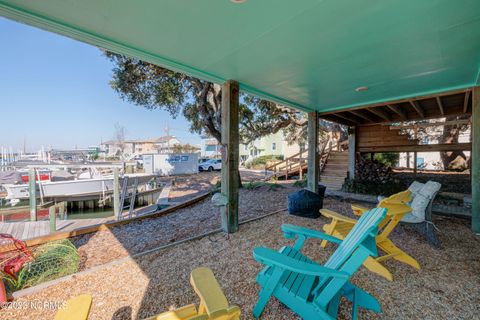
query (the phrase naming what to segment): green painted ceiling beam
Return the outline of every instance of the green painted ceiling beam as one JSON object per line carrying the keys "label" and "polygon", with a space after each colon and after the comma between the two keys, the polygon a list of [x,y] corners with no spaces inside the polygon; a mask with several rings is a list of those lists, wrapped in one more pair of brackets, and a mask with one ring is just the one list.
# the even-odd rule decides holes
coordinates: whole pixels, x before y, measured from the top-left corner
{"label": "green painted ceiling beam", "polygon": [[[242,4],[235,4],[227,0],[144,0],[140,1],[118,0],[47,0],[37,1],[15,0],[0,0],[0,15],[89,43],[116,52],[132,56],[209,81],[221,83],[229,79],[237,80],[244,91],[306,111],[314,109],[323,112],[471,87],[480,84],[480,0],[453,1],[449,0],[362,0],[301,0],[249,0]],[[359,92],[354,89],[366,85],[370,90]]]}

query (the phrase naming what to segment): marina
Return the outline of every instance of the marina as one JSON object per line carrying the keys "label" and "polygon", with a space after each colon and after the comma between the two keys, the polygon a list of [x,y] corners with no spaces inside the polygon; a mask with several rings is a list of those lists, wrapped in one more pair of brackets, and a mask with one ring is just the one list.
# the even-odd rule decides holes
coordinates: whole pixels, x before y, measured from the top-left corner
{"label": "marina", "polygon": [[72,160],[66,160],[53,157],[42,149],[38,153],[27,155],[19,153],[6,152],[9,148],[1,148],[0,193],[0,233],[10,234],[20,240],[26,240],[51,234],[60,231],[70,231],[115,220],[122,220],[153,212],[167,206],[159,201],[161,192],[166,182],[161,180],[155,172],[146,173],[134,163],[126,161],[104,162],[89,161],[82,163]]}

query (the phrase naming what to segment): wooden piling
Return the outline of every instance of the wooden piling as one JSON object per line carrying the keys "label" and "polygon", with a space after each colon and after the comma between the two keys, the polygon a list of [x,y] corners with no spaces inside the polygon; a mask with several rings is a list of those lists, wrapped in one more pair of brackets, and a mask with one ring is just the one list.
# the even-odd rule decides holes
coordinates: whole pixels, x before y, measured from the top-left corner
{"label": "wooden piling", "polygon": [[121,213],[120,204],[120,191],[119,176],[119,172],[118,168],[114,168],[113,171],[114,175],[113,188],[113,201],[114,215],[118,221],[120,218]]}
{"label": "wooden piling", "polygon": [[49,211],[50,233],[52,233],[56,232],[56,207],[57,206],[53,205],[49,207]]}
{"label": "wooden piling", "polygon": [[36,180],[35,169],[30,167],[29,172],[29,194],[30,214],[30,220],[33,221],[37,221],[37,215],[36,194]]}

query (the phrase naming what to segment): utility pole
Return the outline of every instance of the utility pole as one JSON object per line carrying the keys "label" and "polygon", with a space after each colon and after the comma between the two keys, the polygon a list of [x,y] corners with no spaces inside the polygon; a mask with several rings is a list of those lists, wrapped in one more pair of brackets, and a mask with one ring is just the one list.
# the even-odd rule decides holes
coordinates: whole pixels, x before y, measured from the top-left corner
{"label": "utility pole", "polygon": [[165,130],[167,142],[167,153],[170,152],[170,129],[167,121],[166,125]]}

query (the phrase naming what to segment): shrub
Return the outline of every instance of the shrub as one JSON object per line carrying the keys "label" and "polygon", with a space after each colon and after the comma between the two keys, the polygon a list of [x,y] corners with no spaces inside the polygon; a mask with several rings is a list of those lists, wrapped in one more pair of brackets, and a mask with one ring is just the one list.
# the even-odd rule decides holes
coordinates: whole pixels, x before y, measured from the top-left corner
{"label": "shrub", "polygon": [[377,195],[389,196],[407,189],[406,185],[398,180],[393,180],[387,183],[381,183],[375,182],[356,179],[346,179],[346,181],[344,182],[342,190],[346,192]]}
{"label": "shrub", "polygon": [[305,175],[304,178],[302,180],[298,180],[293,183],[294,188],[295,187],[304,188],[307,186],[307,179]]}
{"label": "shrub", "polygon": [[244,186],[245,189],[252,190],[258,189],[262,187],[267,187],[269,191],[275,191],[278,189],[285,188],[283,185],[275,183],[258,181],[253,181],[246,183]]}
{"label": "shrub", "polygon": [[400,154],[395,152],[389,152],[387,153],[375,153],[374,156],[374,160],[375,160],[389,167],[395,167],[397,164],[399,160]]}
{"label": "shrub", "polygon": [[283,155],[265,155],[254,158],[253,160],[249,161],[246,163],[246,167],[250,169],[253,168],[258,168],[262,169],[267,165],[274,162],[283,160],[284,159]]}

